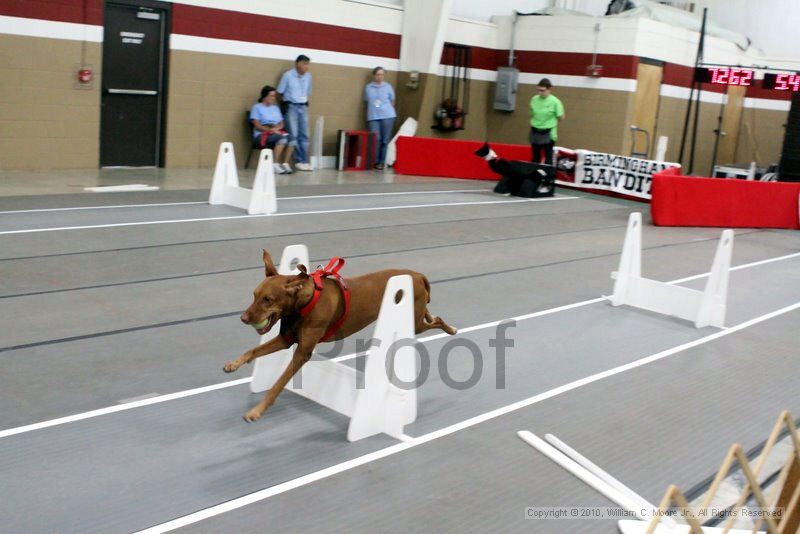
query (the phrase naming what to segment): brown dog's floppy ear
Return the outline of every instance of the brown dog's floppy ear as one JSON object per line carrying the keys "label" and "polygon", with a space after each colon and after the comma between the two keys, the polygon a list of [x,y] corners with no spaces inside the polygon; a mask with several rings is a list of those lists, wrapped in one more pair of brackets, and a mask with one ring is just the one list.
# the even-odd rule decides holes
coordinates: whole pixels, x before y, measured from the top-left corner
{"label": "brown dog's floppy ear", "polygon": [[308,278],[307,270],[306,266],[302,264],[298,264],[296,267],[300,272],[297,276],[300,278]]}
{"label": "brown dog's floppy ear", "polygon": [[262,257],[265,267],[265,273],[266,277],[274,276],[278,274],[277,270],[275,268],[271,258],[269,254],[266,249],[262,249],[263,253]]}
{"label": "brown dog's floppy ear", "polygon": [[284,288],[286,293],[294,296],[298,294],[305,284],[308,279],[308,276],[301,272],[301,274],[290,280],[285,284]]}

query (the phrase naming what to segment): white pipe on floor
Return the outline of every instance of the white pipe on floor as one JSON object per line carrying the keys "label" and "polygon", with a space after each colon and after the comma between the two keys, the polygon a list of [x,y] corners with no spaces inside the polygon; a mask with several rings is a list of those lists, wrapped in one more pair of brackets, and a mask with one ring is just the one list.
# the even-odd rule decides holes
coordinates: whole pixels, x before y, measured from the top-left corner
{"label": "white pipe on floor", "polygon": [[641,508],[629,497],[616,489],[551,445],[529,431],[518,431],[517,435],[524,441],[597,491],[618,505],[645,521],[650,519],[649,514],[643,514]]}
{"label": "white pipe on floor", "polygon": [[[613,488],[629,498],[641,509],[647,509],[655,511],[658,507],[650,503],[645,499],[630,488],[608,473],[552,434],[546,434],[545,439],[559,450],[583,467]],[[671,528],[677,527],[677,523],[672,519],[665,516],[661,521]]]}
{"label": "white pipe on floor", "polygon": [[125,184],[127,185],[104,186],[84,187],[84,190],[92,192],[126,192],[149,191],[155,191],[161,188],[158,186],[150,186],[146,184]]}

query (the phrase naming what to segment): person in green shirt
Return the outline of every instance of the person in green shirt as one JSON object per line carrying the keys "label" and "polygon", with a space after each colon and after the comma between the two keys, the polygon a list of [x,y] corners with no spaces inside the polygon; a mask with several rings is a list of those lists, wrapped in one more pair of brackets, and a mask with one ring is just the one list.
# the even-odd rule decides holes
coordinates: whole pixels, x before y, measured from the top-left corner
{"label": "person in green shirt", "polygon": [[529,139],[532,149],[532,162],[553,165],[553,149],[557,136],[557,127],[559,122],[564,119],[565,115],[563,104],[557,97],[551,94],[552,85],[548,78],[543,78],[537,85],[537,94],[530,100],[531,122],[531,129]]}

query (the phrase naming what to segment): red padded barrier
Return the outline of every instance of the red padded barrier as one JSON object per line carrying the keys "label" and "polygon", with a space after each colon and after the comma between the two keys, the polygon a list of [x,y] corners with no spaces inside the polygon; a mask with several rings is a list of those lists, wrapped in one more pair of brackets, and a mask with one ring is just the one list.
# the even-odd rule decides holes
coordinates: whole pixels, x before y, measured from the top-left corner
{"label": "red padded barrier", "polygon": [[[393,168],[397,174],[491,180],[497,181],[500,177],[489,169],[486,161],[474,155],[474,151],[482,146],[484,142],[417,137],[402,136],[397,139],[397,158]],[[491,147],[501,157],[506,159],[531,161],[531,146],[492,143]]]}
{"label": "red padded barrier", "polygon": [[653,174],[651,210],[654,225],[665,226],[742,227],[800,229],[800,209],[797,202],[800,191],[800,183],[761,182],[732,179],[689,177],[680,175],[676,168]]}

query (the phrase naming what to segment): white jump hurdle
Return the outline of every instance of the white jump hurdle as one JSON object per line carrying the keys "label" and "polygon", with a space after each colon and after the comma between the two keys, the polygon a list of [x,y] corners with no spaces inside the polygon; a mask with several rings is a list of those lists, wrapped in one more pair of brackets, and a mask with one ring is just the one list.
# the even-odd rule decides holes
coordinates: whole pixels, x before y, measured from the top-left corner
{"label": "white jump hurdle", "polygon": [[404,122],[398,131],[388,144],[386,153],[385,162],[386,166],[393,166],[396,160],[397,153],[396,152],[396,147],[397,139],[401,136],[415,136],[418,126],[418,122],[414,119],[409,117]]}
{"label": "white jump hurdle", "polygon": [[[417,397],[415,388],[405,389],[392,384],[386,370],[392,344],[403,339],[410,342],[394,350],[394,374],[398,380],[407,384],[413,382],[418,374],[415,351],[411,343],[414,338],[413,284],[409,274],[389,278],[372,338],[381,342],[368,351],[363,371],[332,360],[311,360],[301,368],[302,386],[295,388],[290,380],[287,389],[351,418],[347,435],[350,442],[381,433],[400,439],[406,439],[403,430],[405,425],[415,421],[417,413]],[[290,348],[255,360],[251,387],[252,392],[261,392],[270,388],[290,362],[294,349]],[[279,274],[297,274],[296,264],[308,265],[308,251],[305,245],[292,245],[284,249],[278,270]],[[261,337],[262,344],[279,332],[280,322],[273,327],[273,331]]]}
{"label": "white jump hurdle", "polygon": [[707,326],[724,327],[726,308],[728,284],[734,237],[733,231],[729,229],[723,231],[717,247],[709,278],[703,292],[684,287],[641,277],[641,213],[630,214],[618,271],[612,272],[611,276],[615,281],[612,302],[614,306],[627,305],[692,321],[698,329]]}
{"label": "white jump hurdle", "polygon": [[233,144],[229,142],[223,142],[220,146],[208,202],[213,205],[223,204],[233,206],[247,210],[248,214],[269,214],[277,212],[277,205],[273,164],[274,160],[272,150],[264,149],[260,151],[258,164],[252,189],[247,189],[239,186],[238,174],[234,152]]}

